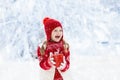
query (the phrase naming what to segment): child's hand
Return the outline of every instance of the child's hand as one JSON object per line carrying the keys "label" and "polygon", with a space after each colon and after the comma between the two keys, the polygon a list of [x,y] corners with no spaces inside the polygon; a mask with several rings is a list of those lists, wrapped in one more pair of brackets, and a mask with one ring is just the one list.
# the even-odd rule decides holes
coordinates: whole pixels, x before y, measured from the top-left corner
{"label": "child's hand", "polygon": [[51,61],[52,66],[56,64],[56,62],[55,62],[53,57],[53,53],[51,52],[49,57],[50,63]]}
{"label": "child's hand", "polygon": [[60,70],[64,69],[66,65],[66,61],[64,56],[63,59],[63,61],[59,67],[57,68]]}

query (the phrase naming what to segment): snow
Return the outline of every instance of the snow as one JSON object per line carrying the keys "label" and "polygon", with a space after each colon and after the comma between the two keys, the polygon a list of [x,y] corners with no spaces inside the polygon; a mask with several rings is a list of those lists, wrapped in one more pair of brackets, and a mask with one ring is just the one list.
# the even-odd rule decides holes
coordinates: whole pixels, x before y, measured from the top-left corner
{"label": "snow", "polygon": [[0,0],[0,80],[40,80],[40,78],[42,74],[40,71],[39,62],[35,59],[36,55],[36,50],[37,46],[39,43],[41,44],[45,37],[42,21],[44,17],[48,16],[57,19],[62,23],[64,30],[64,37],[66,41],[70,44],[71,60],[71,65],[69,70],[68,71],[70,74],[71,79],[76,80],[120,80],[119,73],[120,75],[120,68],[119,70],[120,65],[119,60],[120,62],[119,56],[120,58],[120,26],[119,28],[120,22],[120,0],[83,0],[53,0],[55,1],[47,0]]}
{"label": "snow", "polygon": [[[79,71],[77,72],[79,76],[78,78],[82,80],[89,80],[87,79],[94,80],[118,80],[120,79],[119,74],[120,73],[119,66],[120,66],[119,61],[119,57],[108,56],[102,57],[104,56],[96,56],[88,57],[90,56],[86,56],[82,57],[79,57],[82,59],[79,59],[79,64],[78,66],[80,67],[76,67],[76,71]],[[76,77],[78,76],[73,76]],[[76,80],[75,78],[74,80]]]}
{"label": "snow", "polygon": [[28,61],[30,62],[6,62],[0,65],[3,65],[1,66],[0,67],[0,79],[3,80],[35,80],[33,79],[39,80],[39,68],[37,64],[34,64],[37,62],[30,61],[32,62]]}

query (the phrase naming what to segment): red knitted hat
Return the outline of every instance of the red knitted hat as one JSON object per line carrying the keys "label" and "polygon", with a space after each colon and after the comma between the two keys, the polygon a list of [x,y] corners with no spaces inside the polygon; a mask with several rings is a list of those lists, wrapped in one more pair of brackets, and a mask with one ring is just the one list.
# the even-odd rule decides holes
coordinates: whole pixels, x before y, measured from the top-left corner
{"label": "red knitted hat", "polygon": [[44,28],[46,33],[47,39],[48,42],[51,38],[51,36],[52,30],[53,30],[57,27],[61,27],[62,29],[62,26],[60,22],[54,19],[48,18],[50,17],[45,17],[43,20]]}

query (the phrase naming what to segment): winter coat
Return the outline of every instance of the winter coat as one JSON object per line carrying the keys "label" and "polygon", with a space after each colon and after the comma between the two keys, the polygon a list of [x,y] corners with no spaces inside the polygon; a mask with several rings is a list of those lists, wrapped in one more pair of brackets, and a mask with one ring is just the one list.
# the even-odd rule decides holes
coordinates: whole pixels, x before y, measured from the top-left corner
{"label": "winter coat", "polygon": [[69,48],[67,49],[67,53],[64,49],[64,45],[66,44],[63,40],[59,42],[51,42],[53,41],[49,42],[46,42],[46,50],[45,48],[44,53],[41,53],[40,49],[41,50],[40,46],[38,46],[37,51],[37,55],[39,60],[39,64],[41,68],[45,70],[49,70],[52,66],[51,67],[51,63],[49,59],[50,53],[56,54],[54,53],[58,52],[59,54],[63,54],[65,58],[66,64],[64,68],[59,71],[64,72],[69,69],[70,63],[70,58],[69,60],[70,55]]}

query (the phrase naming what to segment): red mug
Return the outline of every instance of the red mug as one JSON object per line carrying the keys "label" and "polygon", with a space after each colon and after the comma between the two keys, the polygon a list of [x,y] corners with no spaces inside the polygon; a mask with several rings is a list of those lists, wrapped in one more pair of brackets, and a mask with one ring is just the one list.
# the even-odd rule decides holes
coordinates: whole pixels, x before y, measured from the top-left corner
{"label": "red mug", "polygon": [[61,66],[60,65],[63,61],[63,54],[54,54],[53,57],[55,62],[56,62],[55,66],[57,67]]}

